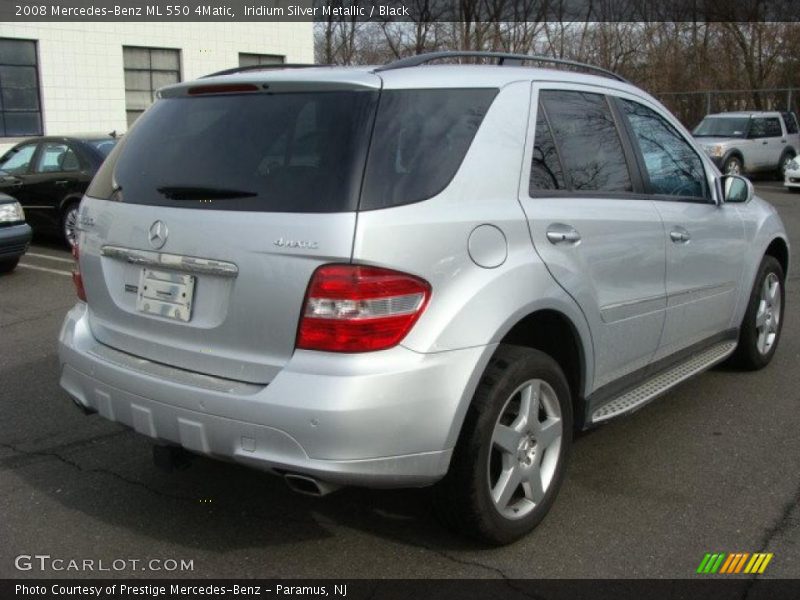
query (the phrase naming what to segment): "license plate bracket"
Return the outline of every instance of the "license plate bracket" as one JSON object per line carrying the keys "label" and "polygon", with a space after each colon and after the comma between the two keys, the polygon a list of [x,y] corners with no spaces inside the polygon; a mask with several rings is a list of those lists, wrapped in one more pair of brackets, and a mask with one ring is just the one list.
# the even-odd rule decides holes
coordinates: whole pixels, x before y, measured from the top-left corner
{"label": "license plate bracket", "polygon": [[187,322],[191,319],[196,278],[195,276],[186,274],[142,268],[140,275],[136,306],[137,310],[142,313],[155,315],[171,319]]}

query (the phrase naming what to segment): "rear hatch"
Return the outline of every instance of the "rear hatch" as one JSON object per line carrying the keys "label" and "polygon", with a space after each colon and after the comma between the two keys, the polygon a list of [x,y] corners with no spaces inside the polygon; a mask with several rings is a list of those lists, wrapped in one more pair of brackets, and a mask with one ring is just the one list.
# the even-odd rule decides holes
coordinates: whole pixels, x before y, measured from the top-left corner
{"label": "rear hatch", "polygon": [[315,84],[290,73],[282,81],[256,82],[236,77],[172,87],[136,123],[106,161],[88,191],[81,209],[80,259],[93,334],[99,342],[145,359],[215,376],[256,383],[268,383],[292,355],[306,287],[314,270],[321,264],[351,260],[358,195],[378,95],[379,79],[373,76]]}

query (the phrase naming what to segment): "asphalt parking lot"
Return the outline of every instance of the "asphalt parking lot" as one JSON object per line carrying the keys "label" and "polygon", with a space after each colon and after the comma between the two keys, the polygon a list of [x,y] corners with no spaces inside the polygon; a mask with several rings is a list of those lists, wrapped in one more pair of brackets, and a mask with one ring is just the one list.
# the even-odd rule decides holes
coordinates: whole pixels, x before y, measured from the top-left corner
{"label": "asphalt parking lot", "polygon": [[[100,418],[83,416],[61,392],[55,343],[64,314],[74,303],[69,253],[53,242],[37,241],[16,271],[0,283],[0,577],[138,576],[245,577],[494,577],[522,578],[691,577],[706,552],[774,552],[774,557],[763,577],[800,577],[800,389],[798,375],[800,364],[800,242],[794,244],[782,341],[772,364],[762,372],[743,374],[719,368],[690,381],[638,413],[579,437],[561,494],[549,516],[532,535],[506,548],[486,549],[446,532],[432,517],[427,490],[385,491],[346,489],[318,500],[291,493],[281,480],[253,470],[200,458],[188,470],[167,474],[153,467],[149,440]],[[192,572],[143,572],[126,568],[120,572],[18,571],[14,559],[21,554],[112,561],[116,559],[192,559]],[[800,196],[786,193],[778,183],[758,183],[757,192],[777,206],[793,240],[800,240]]]}

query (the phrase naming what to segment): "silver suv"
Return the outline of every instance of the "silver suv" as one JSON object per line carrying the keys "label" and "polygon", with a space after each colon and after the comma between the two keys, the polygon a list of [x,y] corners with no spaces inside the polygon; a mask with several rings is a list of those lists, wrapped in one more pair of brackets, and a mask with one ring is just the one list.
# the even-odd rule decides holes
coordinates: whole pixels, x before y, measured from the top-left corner
{"label": "silver suv", "polygon": [[60,335],[61,384],[77,405],[156,440],[161,458],[187,451],[246,464],[280,475],[296,490],[321,495],[343,485],[381,487],[434,486],[437,510],[452,527],[492,543],[507,543],[529,532],[551,507],[563,478],[574,432],[631,412],[688,378],[728,358],[746,370],[764,367],[776,351],[781,329],[789,249],[777,211],[755,196],[747,179],[720,174],[682,125],[652,97],[610,73],[521,67],[522,56],[488,54],[498,65],[426,65],[459,52],[415,57],[377,68],[266,68],[224,74],[168,87],[122,140],[97,175],[81,204],[76,285],[81,301],[68,313]]}
{"label": "silver suv", "polygon": [[726,174],[773,172],[782,180],[788,166],[800,150],[800,137],[796,116],[790,112],[749,111],[751,112],[727,112],[707,115],[694,130],[694,135],[715,164]]}

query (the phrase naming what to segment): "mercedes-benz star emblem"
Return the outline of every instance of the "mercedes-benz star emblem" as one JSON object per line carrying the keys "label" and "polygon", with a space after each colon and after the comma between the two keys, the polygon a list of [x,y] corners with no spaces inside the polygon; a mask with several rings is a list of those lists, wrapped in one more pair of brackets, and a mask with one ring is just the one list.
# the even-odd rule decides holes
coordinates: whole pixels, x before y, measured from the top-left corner
{"label": "mercedes-benz star emblem", "polygon": [[159,249],[163,247],[166,242],[168,234],[167,226],[161,221],[157,219],[151,226],[149,230],[148,240],[151,246],[155,249]]}

